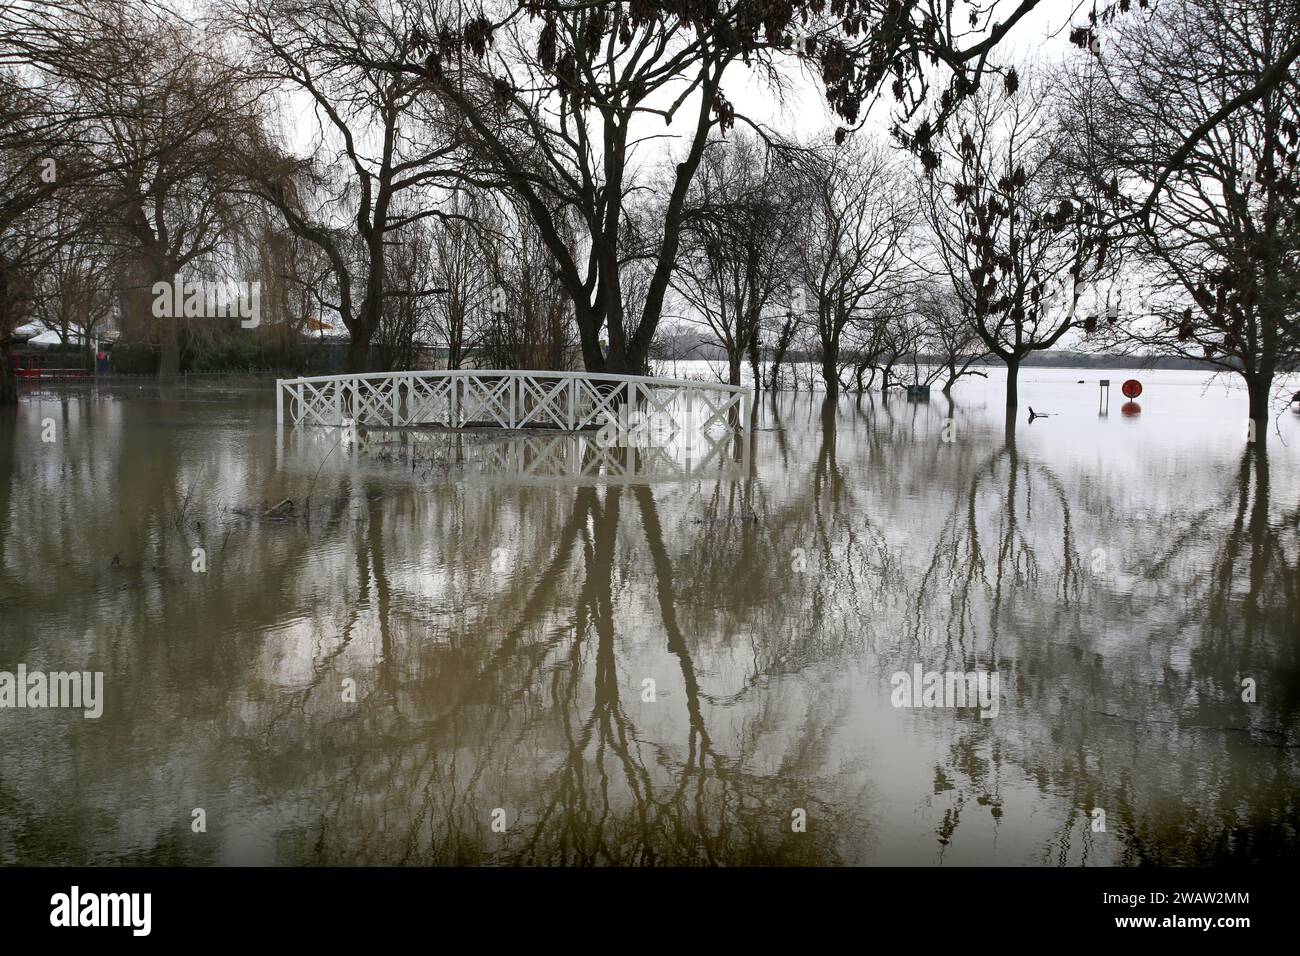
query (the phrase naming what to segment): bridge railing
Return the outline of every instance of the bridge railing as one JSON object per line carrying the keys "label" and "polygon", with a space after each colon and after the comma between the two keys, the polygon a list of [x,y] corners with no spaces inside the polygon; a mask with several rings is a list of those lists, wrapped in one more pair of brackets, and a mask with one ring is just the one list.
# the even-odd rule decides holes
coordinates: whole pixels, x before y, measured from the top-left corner
{"label": "bridge railing", "polygon": [[613,422],[627,422],[632,412],[645,416],[687,417],[699,429],[736,424],[747,429],[754,395],[749,388],[718,383],[601,373],[516,370],[443,370],[331,375],[277,381],[277,423],[336,426],[349,422],[370,427],[437,425],[454,428],[492,426],[510,429],[547,428],[575,431],[603,427]]}

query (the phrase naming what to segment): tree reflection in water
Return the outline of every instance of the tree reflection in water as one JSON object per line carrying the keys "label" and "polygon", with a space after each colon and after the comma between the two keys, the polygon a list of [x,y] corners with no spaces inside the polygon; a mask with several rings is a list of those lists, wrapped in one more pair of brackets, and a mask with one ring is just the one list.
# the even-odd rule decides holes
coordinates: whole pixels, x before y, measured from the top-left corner
{"label": "tree reflection in water", "polygon": [[[24,407],[0,429],[0,592],[7,662],[105,669],[108,703],[99,722],[47,711],[0,722],[0,860],[7,862],[206,862],[660,864],[1000,862],[1054,864],[1277,860],[1296,856],[1299,518],[1291,444],[1203,453],[1188,467],[1188,436],[1153,437],[1155,453],[1077,452],[1062,442],[1063,420],[1027,428],[971,404],[777,395],[755,409],[754,455],[733,478],[537,486],[496,478],[359,469],[345,452],[321,465],[309,519],[269,520],[255,503],[304,498],[310,476],[279,469],[266,409],[228,403],[76,398]],[[920,663],[928,670],[997,669],[1003,696],[994,720],[970,710],[893,710],[889,675]],[[58,418],[66,443],[38,457],[40,418]],[[210,833],[189,831],[191,808],[206,808]],[[192,548],[208,551],[207,573],[190,572]],[[1258,681],[1258,702],[1241,702],[1242,679]],[[795,809],[807,811],[807,833],[791,829]],[[955,421],[957,441],[942,440],[943,418]],[[1106,831],[1092,830],[1092,810],[1105,810]],[[505,810],[506,832],[493,830],[494,809]]]}

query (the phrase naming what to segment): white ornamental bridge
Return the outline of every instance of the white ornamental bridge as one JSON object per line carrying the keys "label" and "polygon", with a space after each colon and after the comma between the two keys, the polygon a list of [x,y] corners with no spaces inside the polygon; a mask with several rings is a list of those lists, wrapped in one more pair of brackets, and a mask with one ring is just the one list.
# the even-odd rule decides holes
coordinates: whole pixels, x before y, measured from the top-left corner
{"label": "white ornamental bridge", "polygon": [[558,429],[570,432],[599,429],[615,422],[626,427],[633,412],[642,417],[661,416],[704,432],[713,428],[738,426],[748,434],[753,400],[752,389],[719,383],[602,373],[518,370],[441,370],[330,375],[277,381],[277,422],[281,424],[337,426],[349,424],[379,428],[438,426],[450,428],[495,427],[506,429]]}

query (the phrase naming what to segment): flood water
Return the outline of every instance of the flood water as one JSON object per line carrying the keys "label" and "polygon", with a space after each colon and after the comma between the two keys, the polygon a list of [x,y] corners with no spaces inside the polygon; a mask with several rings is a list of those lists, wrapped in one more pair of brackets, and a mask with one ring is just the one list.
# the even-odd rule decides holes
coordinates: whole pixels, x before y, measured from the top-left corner
{"label": "flood water", "polygon": [[[1244,394],[1189,372],[1144,372],[1140,414],[1126,414],[1117,386],[1130,372],[1024,369],[1018,422],[1005,424],[999,379],[962,383],[952,400],[785,394],[759,400],[748,454],[737,441],[688,476],[670,458],[641,467],[582,469],[588,438],[557,435],[364,435],[345,443],[333,428],[277,433],[272,390],[160,392],[137,387],[35,394],[0,416],[0,670],[103,671],[103,716],[70,709],[0,709],[0,863],[1006,865],[1197,864],[1294,860],[1300,852],[1300,416],[1289,411],[1247,443]],[[997,673],[996,715],[971,707],[896,706],[894,674],[920,671]],[[1098,377],[1113,379],[1108,415],[1099,413]],[[1026,422],[1028,404],[1053,416]]]}

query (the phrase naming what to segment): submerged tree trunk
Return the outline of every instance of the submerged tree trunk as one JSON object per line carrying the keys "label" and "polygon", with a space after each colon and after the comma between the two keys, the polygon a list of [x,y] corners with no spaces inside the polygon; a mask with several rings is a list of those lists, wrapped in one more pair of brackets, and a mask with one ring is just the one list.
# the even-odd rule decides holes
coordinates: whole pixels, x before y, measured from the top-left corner
{"label": "submerged tree trunk", "polygon": [[[11,339],[7,332],[0,331],[0,406],[13,405],[17,404],[17,391],[16,380],[11,349]],[[0,328],[3,328],[4,319],[0,316]]]}
{"label": "submerged tree trunk", "polygon": [[741,356],[738,349],[733,349],[728,356],[728,384],[736,386],[741,385]]}
{"label": "submerged tree trunk", "polygon": [[180,373],[180,345],[177,325],[179,318],[162,319],[164,326],[160,348],[160,359],[158,375],[159,379],[176,379]]}
{"label": "submerged tree trunk", "polygon": [[836,394],[839,390],[837,350],[834,346],[824,346],[822,354],[821,372],[827,394],[832,395]]}
{"label": "submerged tree trunk", "polygon": [[1006,400],[1006,409],[1015,409],[1018,405],[1018,373],[1020,365],[1019,359],[1006,359],[1007,373]]}
{"label": "submerged tree trunk", "polygon": [[12,354],[12,332],[17,323],[17,316],[12,314],[12,308],[9,296],[8,271],[0,265],[0,406],[17,405],[17,386]]}
{"label": "submerged tree trunk", "polygon": [[1249,418],[1258,422],[1262,422],[1268,419],[1268,407],[1273,377],[1271,373],[1265,372],[1244,375],[1248,390],[1249,412]]}
{"label": "submerged tree trunk", "polygon": [[889,389],[892,377],[892,369],[895,362],[892,358],[882,368],[882,385],[881,387],[882,393],[886,393]]}
{"label": "submerged tree trunk", "polygon": [[759,325],[756,321],[753,325],[747,348],[752,377],[752,386],[756,393],[761,390],[762,385],[761,366],[761,359],[757,329]]}
{"label": "submerged tree trunk", "polygon": [[[179,278],[180,266],[176,261],[162,252],[153,249],[143,254],[141,263],[148,278],[143,288],[135,290],[131,298],[131,307],[137,311],[137,328],[149,330],[147,340],[159,348],[158,379],[163,380],[174,379],[180,375],[180,347],[179,326],[183,319],[184,288],[175,288]],[[170,305],[164,301],[169,295],[171,299]]]}

